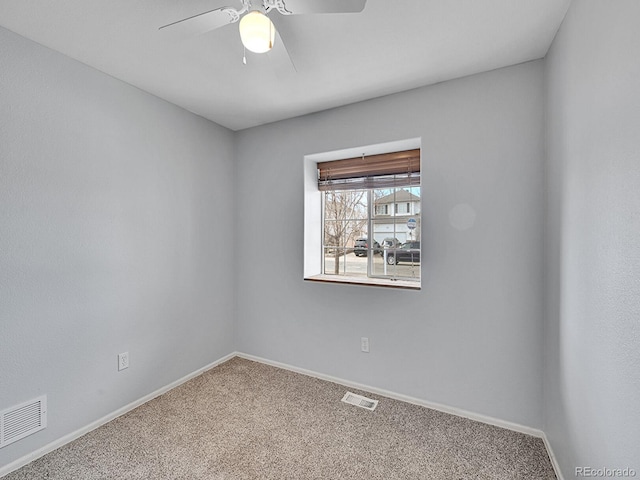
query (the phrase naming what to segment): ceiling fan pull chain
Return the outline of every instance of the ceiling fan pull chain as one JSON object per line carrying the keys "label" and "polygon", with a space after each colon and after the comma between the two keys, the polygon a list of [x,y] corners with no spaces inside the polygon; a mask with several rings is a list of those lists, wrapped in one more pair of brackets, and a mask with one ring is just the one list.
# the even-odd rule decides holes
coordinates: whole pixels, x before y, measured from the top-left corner
{"label": "ceiling fan pull chain", "polygon": [[248,64],[247,63],[246,56],[246,46],[245,48],[243,44],[243,58],[242,60],[244,65]]}

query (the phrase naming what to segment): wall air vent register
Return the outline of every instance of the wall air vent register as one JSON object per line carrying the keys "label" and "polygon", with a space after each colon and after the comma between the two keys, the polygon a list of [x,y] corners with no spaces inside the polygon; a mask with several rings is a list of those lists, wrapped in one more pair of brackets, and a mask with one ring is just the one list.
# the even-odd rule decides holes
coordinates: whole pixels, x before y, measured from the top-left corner
{"label": "wall air vent register", "polygon": [[11,407],[0,412],[0,448],[10,444],[45,428],[47,423],[47,418],[46,395],[30,401]]}

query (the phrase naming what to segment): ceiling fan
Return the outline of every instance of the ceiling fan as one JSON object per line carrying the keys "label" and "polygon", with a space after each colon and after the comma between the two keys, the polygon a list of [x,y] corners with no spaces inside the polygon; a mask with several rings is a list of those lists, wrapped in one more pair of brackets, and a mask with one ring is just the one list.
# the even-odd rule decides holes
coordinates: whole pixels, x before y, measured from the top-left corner
{"label": "ceiling fan", "polygon": [[[267,14],[273,10],[277,10],[281,15],[312,14],[337,13],[360,13],[364,8],[367,0],[241,0],[242,8],[222,7],[162,26],[160,30],[169,31],[183,35],[194,35],[208,32],[233,23],[239,22],[239,28],[241,40],[245,48],[255,53],[267,53],[279,42],[282,46],[280,51],[285,53],[288,61],[292,64],[282,40]],[[242,59],[246,64],[246,58]]]}

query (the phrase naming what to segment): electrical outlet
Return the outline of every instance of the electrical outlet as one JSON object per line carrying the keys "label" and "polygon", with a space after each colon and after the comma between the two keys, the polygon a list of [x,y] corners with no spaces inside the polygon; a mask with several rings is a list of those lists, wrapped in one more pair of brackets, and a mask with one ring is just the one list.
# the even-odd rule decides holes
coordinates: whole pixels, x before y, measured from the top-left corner
{"label": "electrical outlet", "polygon": [[361,351],[364,352],[368,353],[369,351],[369,338],[367,337],[361,337]]}
{"label": "electrical outlet", "polygon": [[129,352],[125,352],[123,353],[118,354],[118,370],[120,371],[128,368],[129,366]]}

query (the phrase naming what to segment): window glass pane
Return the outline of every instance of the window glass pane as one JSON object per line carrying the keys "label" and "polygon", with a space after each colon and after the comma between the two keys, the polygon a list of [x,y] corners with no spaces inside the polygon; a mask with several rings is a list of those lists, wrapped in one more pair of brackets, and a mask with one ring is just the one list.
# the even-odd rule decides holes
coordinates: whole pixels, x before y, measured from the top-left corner
{"label": "window glass pane", "polygon": [[335,219],[339,218],[339,211],[338,207],[339,203],[340,192],[326,191],[324,194],[324,219]]}
{"label": "window glass pane", "polygon": [[383,253],[379,260],[374,257],[372,268],[372,275],[377,276],[396,278],[420,279],[420,255],[419,248],[411,248],[418,246],[410,243],[396,249],[386,249]]}
{"label": "window glass pane", "polygon": [[403,187],[411,196],[409,200],[410,204],[410,212],[413,214],[419,215],[421,210],[420,209],[421,200],[420,195],[420,186],[412,186],[410,187]]}
{"label": "window glass pane", "polygon": [[324,273],[328,275],[342,275],[367,277],[367,256],[355,256],[353,249],[335,248],[325,248],[324,253]]}
{"label": "window glass pane", "polygon": [[367,219],[361,219],[359,220],[326,220],[324,223],[324,246],[335,246],[353,249],[358,238],[367,238]]}
{"label": "window glass pane", "polygon": [[362,219],[360,220],[353,220],[342,222],[342,232],[344,240],[344,246],[352,250],[354,249],[355,243],[358,238],[362,238],[367,237],[367,219]]}
{"label": "window glass pane", "polygon": [[416,186],[406,187],[404,188],[410,195],[410,204],[409,208],[410,214],[406,219],[407,221],[407,241],[420,241],[421,223],[421,208],[420,187]]}
{"label": "window glass pane", "polygon": [[360,257],[355,255],[351,248],[343,258],[344,271],[347,276],[367,277],[367,256]]}
{"label": "window glass pane", "polygon": [[344,247],[344,222],[340,220],[325,220],[324,225],[324,247]]}
{"label": "window glass pane", "polygon": [[374,216],[387,216],[391,214],[392,206],[395,202],[394,203],[393,193],[394,189],[377,189],[373,190],[374,212]]}
{"label": "window glass pane", "polygon": [[368,217],[367,199],[368,195],[367,190],[345,190],[341,191],[325,191],[324,254],[324,274],[334,275],[367,276],[367,262],[366,255],[360,256],[355,256],[356,239],[367,237]]}
{"label": "window glass pane", "polygon": [[392,278],[396,276],[396,265],[388,263],[388,258],[393,254],[394,250],[387,248],[383,250],[382,255],[374,256],[372,267],[372,275],[380,277],[390,277]]}
{"label": "window glass pane", "polygon": [[343,191],[325,191],[325,219],[367,219],[367,190],[345,190]]}
{"label": "window glass pane", "polygon": [[327,275],[340,275],[344,274],[344,260],[345,250],[342,248],[334,248],[326,247],[324,250],[324,273]]}
{"label": "window glass pane", "polygon": [[[328,275],[344,275],[352,277],[367,276],[367,271],[370,261],[372,277],[411,279],[420,280],[420,186],[395,187],[367,190],[324,191],[324,250],[323,261],[324,273]],[[367,204],[369,197],[373,202],[370,219]]]}

